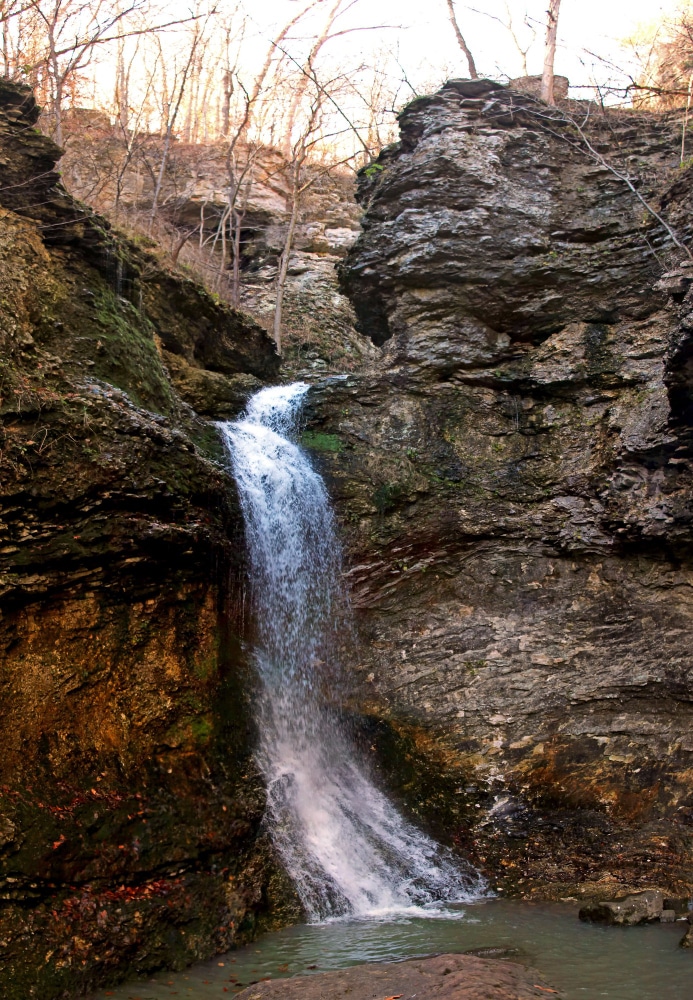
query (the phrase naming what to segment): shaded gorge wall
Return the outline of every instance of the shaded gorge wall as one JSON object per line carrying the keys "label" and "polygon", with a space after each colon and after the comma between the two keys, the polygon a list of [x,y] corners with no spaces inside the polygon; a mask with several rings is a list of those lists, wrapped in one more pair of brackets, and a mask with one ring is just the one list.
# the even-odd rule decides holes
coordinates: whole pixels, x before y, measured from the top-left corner
{"label": "shaded gorge wall", "polygon": [[268,336],[249,319],[219,304],[194,283],[168,269],[151,251],[112,234],[106,222],[67,196],[53,167],[61,151],[33,129],[38,113],[29,90],[0,82],[0,498],[0,592],[3,596],[0,623],[0,993],[9,998],[75,996],[118,977],[204,958],[258,931],[258,921],[272,922],[272,900],[292,900],[260,834],[265,794],[250,755],[254,736],[247,709],[254,683],[243,653],[243,525],[229,478],[217,462],[222,450],[214,430],[184,402],[192,390],[226,412],[237,412],[250,390],[277,374],[278,360]]}

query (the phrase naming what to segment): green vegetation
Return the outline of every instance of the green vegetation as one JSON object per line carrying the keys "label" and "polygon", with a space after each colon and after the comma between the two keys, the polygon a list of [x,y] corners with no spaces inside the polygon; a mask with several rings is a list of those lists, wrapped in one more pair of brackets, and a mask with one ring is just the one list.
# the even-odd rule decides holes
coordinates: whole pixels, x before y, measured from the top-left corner
{"label": "green vegetation", "polygon": [[401,484],[396,483],[383,483],[376,489],[373,495],[373,503],[379,514],[383,515],[388,513],[395,509],[405,492]]}
{"label": "green vegetation", "polygon": [[338,453],[342,451],[344,446],[338,435],[309,431],[305,431],[302,436],[300,443],[305,447],[317,451],[333,453]]}
{"label": "green vegetation", "polygon": [[171,412],[172,400],[171,386],[165,376],[149,324],[132,305],[118,298],[110,289],[102,287],[95,296],[96,318],[98,330],[92,355],[95,362],[94,374],[125,391],[137,405],[163,413]]}

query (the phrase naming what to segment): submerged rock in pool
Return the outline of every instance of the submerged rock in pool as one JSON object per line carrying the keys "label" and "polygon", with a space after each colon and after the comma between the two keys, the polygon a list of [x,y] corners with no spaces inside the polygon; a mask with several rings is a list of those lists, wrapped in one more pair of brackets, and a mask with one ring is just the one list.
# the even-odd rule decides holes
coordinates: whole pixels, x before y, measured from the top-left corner
{"label": "submerged rock in pool", "polygon": [[680,942],[680,947],[686,949],[693,949],[693,920],[689,917],[690,925],[687,932],[684,936]]}
{"label": "submerged rock in pool", "polygon": [[663,897],[661,892],[654,890],[648,890],[617,900],[607,901],[591,904],[579,910],[579,918],[584,921],[614,925],[623,925],[630,926],[660,920],[663,912]]}
{"label": "submerged rock in pool", "polygon": [[509,962],[483,959],[469,955],[447,954],[430,958],[391,963],[367,964],[346,969],[287,979],[261,982],[248,988],[238,995],[237,1000],[317,1000],[349,993],[349,1000],[409,1000],[413,997],[422,1000],[444,997],[448,1000],[529,1000],[550,995],[560,997],[560,992],[547,986],[536,973]]}
{"label": "submerged rock in pool", "polygon": [[525,962],[528,958],[527,954],[523,949],[509,946],[485,946],[474,948],[466,949],[463,954],[488,959],[502,959]]}

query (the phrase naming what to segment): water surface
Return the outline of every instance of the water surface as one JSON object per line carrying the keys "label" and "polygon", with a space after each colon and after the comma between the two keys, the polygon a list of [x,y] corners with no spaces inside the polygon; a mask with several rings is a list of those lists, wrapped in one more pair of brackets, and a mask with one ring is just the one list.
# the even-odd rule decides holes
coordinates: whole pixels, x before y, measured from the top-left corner
{"label": "water surface", "polygon": [[524,954],[519,959],[541,972],[549,984],[564,991],[567,1000],[693,1000],[693,955],[677,947],[687,925],[683,923],[626,928],[608,928],[580,923],[575,906],[494,900],[464,906],[455,916],[424,919],[417,917],[386,921],[337,921],[320,925],[301,925],[266,935],[250,946],[180,973],[156,976],[154,980],[131,984],[98,995],[97,1000],[163,1000],[177,995],[182,1000],[206,1000],[231,995],[254,981],[343,968],[368,961],[391,961],[445,952],[462,952],[472,948],[502,946],[521,949]]}

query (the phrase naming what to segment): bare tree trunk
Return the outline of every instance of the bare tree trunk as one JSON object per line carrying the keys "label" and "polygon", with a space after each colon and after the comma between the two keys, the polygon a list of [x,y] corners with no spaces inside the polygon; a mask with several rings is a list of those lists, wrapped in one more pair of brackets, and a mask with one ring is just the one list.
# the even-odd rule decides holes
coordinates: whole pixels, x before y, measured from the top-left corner
{"label": "bare tree trunk", "polygon": [[125,43],[122,25],[119,25],[118,34],[116,71],[116,97],[115,104],[117,115],[123,134],[127,134],[129,115],[128,105],[129,97],[128,91],[129,87],[129,73],[126,69],[125,62]]}
{"label": "bare tree trunk", "polygon": [[63,89],[64,80],[62,76],[57,51],[55,35],[55,19],[47,23],[47,31],[49,51],[50,71],[53,78],[53,90],[52,99],[55,128],[54,139],[58,146],[62,146],[63,139],[62,122],[62,111]]}
{"label": "bare tree trunk", "polygon": [[176,121],[181,105],[200,36],[196,25],[187,62],[184,68],[175,106],[172,114],[168,111],[163,153],[153,195],[148,231],[150,234],[158,209],[158,203],[163,183]]}
{"label": "bare tree trunk", "polygon": [[687,132],[690,113],[691,103],[693,95],[693,73],[690,74],[686,107],[682,131],[682,138],[680,160],[681,167],[683,166],[685,161],[685,149]]}
{"label": "bare tree trunk", "polygon": [[10,57],[9,34],[9,27],[8,20],[3,20],[2,27],[2,43],[3,65],[3,76],[10,78]]}
{"label": "bare tree trunk", "polygon": [[228,136],[230,129],[230,116],[231,100],[234,90],[233,78],[230,71],[226,70],[223,75],[223,96],[221,118],[221,132],[224,137]]}
{"label": "bare tree trunk", "polygon": [[460,48],[467,60],[470,79],[478,79],[478,74],[472,54],[461,32],[457,19],[454,8],[453,0],[446,0],[451,24],[455,33]]}
{"label": "bare tree trunk", "polygon": [[277,351],[280,356],[282,352],[282,344],[281,340],[283,303],[290,256],[294,238],[298,215],[300,196],[299,177],[295,176],[294,188],[292,198],[292,207],[286,239],[281,258],[277,282],[277,290],[273,328],[273,335]]}
{"label": "bare tree trunk", "polygon": [[194,236],[198,229],[194,229],[184,234],[180,235],[174,244],[171,253],[171,263],[175,266],[181,251],[187,242]]}
{"label": "bare tree trunk", "polygon": [[311,50],[306,63],[305,70],[295,87],[289,111],[286,129],[286,134],[284,146],[284,155],[289,159],[292,149],[292,136],[299,107],[308,87],[311,77],[311,72],[320,51],[328,39],[329,34],[343,4],[345,0],[336,0],[328,15],[321,34],[316,40]]}
{"label": "bare tree trunk", "polygon": [[555,105],[554,88],[554,67],[556,47],[558,18],[561,0],[549,0],[549,4],[545,50],[545,54],[541,90],[541,98],[551,105]]}
{"label": "bare tree trunk", "polygon": [[240,261],[241,253],[242,217],[235,209],[232,214],[233,237],[232,242],[232,304],[235,308],[239,308],[240,304]]}

